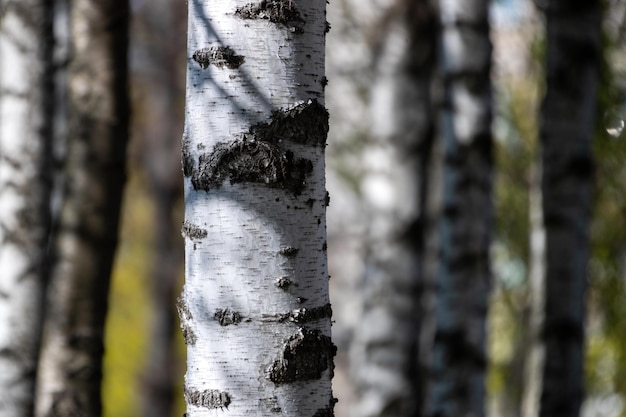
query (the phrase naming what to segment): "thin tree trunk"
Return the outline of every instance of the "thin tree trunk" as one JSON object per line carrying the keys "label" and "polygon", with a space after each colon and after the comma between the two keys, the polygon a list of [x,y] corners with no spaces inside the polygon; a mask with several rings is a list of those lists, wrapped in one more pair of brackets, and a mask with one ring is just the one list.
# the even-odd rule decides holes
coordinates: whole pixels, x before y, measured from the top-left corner
{"label": "thin tree trunk", "polygon": [[101,412],[100,388],[102,372],[103,336],[111,269],[118,236],[117,232],[121,199],[125,175],[125,152],[127,137],[129,109],[127,91],[128,4],[126,0],[73,0],[70,25],[73,55],[69,68],[68,87],[69,137],[64,182],[64,195],[55,238],[39,371],[36,416],[99,416]]}
{"label": "thin tree trunk", "polygon": [[443,0],[439,3],[442,32],[440,42],[440,63],[443,98],[439,118],[439,133],[444,149],[444,168],[442,204],[443,211],[440,231],[441,257],[437,281],[436,331],[434,340],[432,373],[426,407],[426,416],[468,416],[479,417],[484,415],[486,353],[486,316],[490,283],[489,252],[492,224],[492,165],[490,68],[491,64],[491,44],[489,38],[488,5],[487,0],[459,1]]}
{"label": "thin tree trunk", "polygon": [[277,0],[250,4],[244,1],[213,1],[189,0],[188,68],[185,129],[183,140],[183,170],[185,177],[185,218],[186,280],[179,308],[188,354],[185,393],[188,417],[213,416],[218,409],[231,416],[274,415],[315,417],[332,416],[334,403],[331,390],[334,348],[330,338],[330,314],[326,252],[325,210],[328,200],[324,184],[324,152],[329,119],[323,104],[324,73],[325,1]]}
{"label": "thin tree trunk", "polygon": [[368,211],[368,235],[363,283],[364,310],[351,347],[351,366],[357,389],[358,401],[351,413],[355,416],[413,416],[419,407],[417,360],[418,339],[419,275],[422,245],[422,215],[421,192],[425,150],[430,142],[432,131],[430,93],[430,79],[433,68],[435,18],[426,1],[414,2],[400,1],[390,7],[378,30],[380,36],[371,101],[373,136],[365,152],[365,160],[371,163],[362,182],[362,188]]}
{"label": "thin tree trunk", "polygon": [[600,10],[598,1],[574,2],[562,0],[548,2],[545,9],[547,28],[547,92],[542,105],[540,134],[543,172],[542,186],[543,200],[543,213],[546,232],[546,291],[545,320],[542,333],[542,341],[545,346],[545,362],[540,410],[540,417],[578,416],[583,396],[583,367],[585,302],[589,238],[588,231],[590,217],[593,174],[591,142],[595,127],[600,55]]}
{"label": "thin tree trunk", "polygon": [[531,167],[531,180],[529,192],[530,242],[530,268],[529,273],[530,313],[527,332],[528,336],[524,369],[524,376],[522,406],[522,417],[538,417],[543,378],[543,371],[545,359],[545,347],[541,341],[541,331],[544,322],[545,306],[545,282],[546,266],[545,262],[546,250],[546,236],[543,218],[543,211],[541,184],[541,168],[538,163],[534,162]]}
{"label": "thin tree trunk", "polygon": [[52,58],[53,35],[52,30],[52,2],[45,0],[0,1],[0,417],[27,417],[33,414],[35,381],[41,329],[46,259],[50,222],[50,156],[53,128],[53,114],[52,105],[54,96]]}

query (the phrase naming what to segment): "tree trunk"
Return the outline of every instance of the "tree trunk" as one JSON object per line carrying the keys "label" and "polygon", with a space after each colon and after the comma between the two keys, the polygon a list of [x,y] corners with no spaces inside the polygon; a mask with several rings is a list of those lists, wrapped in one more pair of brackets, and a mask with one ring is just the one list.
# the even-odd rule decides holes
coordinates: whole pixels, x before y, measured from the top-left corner
{"label": "tree trunk", "polygon": [[543,218],[541,183],[541,168],[535,159],[531,166],[529,197],[530,237],[530,265],[528,277],[528,289],[530,296],[530,308],[527,333],[528,335],[524,368],[524,378],[521,417],[538,417],[543,378],[542,377],[545,360],[545,347],[541,341],[541,331],[544,322],[545,306],[546,242],[546,235]]}
{"label": "tree trunk", "polygon": [[318,417],[334,415],[331,385],[335,348],[330,339],[330,315],[326,247],[325,212],[328,199],[324,184],[324,153],[329,117],[323,105],[324,71],[325,1],[274,0],[250,4],[243,1],[189,1],[188,69],[185,130],[183,138],[183,169],[185,177],[185,216],[186,282],[178,306],[189,357],[184,389],[188,417],[213,416],[217,408],[232,416],[271,415]]}
{"label": "tree trunk", "polygon": [[180,385],[183,360],[178,353],[175,337],[178,327],[175,305],[183,269],[183,249],[180,228],[182,214],[179,210],[183,189],[180,174],[180,133],[182,129],[184,110],[182,105],[184,91],[186,26],[186,11],[175,0],[162,0],[145,3],[134,17],[133,36],[144,40],[136,56],[141,57],[131,64],[135,70],[133,82],[143,99],[137,109],[137,121],[135,149],[141,149],[137,156],[140,162],[154,210],[150,271],[147,278],[150,291],[150,330],[147,356],[141,378],[141,414],[146,417],[171,417],[175,406],[176,392]]}
{"label": "tree trunk", "polygon": [[52,21],[52,2],[44,0],[7,0],[0,3],[0,317],[0,417],[26,417],[32,415],[34,403],[34,390],[41,329],[46,257],[49,234],[50,212],[49,200],[53,114]]}
{"label": "tree trunk", "polygon": [[588,227],[590,219],[593,173],[591,142],[594,131],[599,72],[600,44],[600,10],[598,1],[573,2],[562,0],[548,2],[545,10],[547,27],[547,92],[542,105],[540,135],[543,171],[542,187],[543,199],[543,213],[546,232],[546,291],[545,320],[542,333],[542,341],[545,346],[545,362],[540,410],[540,415],[554,417],[579,415],[583,394],[583,368],[585,301],[589,244]]}
{"label": "tree trunk", "polygon": [[351,349],[351,366],[357,389],[358,399],[351,415],[360,417],[371,416],[413,416],[418,409],[419,397],[416,393],[418,386],[417,354],[418,344],[419,271],[421,263],[422,235],[422,214],[421,191],[423,179],[425,150],[430,142],[432,133],[430,87],[434,48],[434,15],[425,1],[416,2],[400,1],[392,5],[377,26],[379,36],[371,101],[373,134],[365,152],[365,161],[370,162],[361,185],[368,212],[368,235],[365,257],[365,275],[363,279],[363,314],[357,327]]}
{"label": "tree trunk", "polygon": [[103,334],[111,269],[116,246],[120,205],[125,175],[125,152],[127,137],[129,110],[127,91],[128,4],[126,0],[73,0],[70,20],[73,55],[69,68],[68,87],[69,137],[64,182],[64,195],[55,238],[39,371],[36,416],[99,416],[101,412],[100,386],[102,370]]}
{"label": "tree trunk", "polygon": [[438,123],[440,138],[443,142],[444,160],[442,207],[443,211],[440,231],[441,257],[437,281],[436,330],[433,351],[433,364],[426,409],[426,416],[468,416],[479,417],[484,415],[486,353],[486,316],[490,284],[489,251],[492,223],[492,165],[490,68],[491,60],[491,44],[489,39],[488,4],[487,0],[477,0],[461,2],[442,0],[440,4],[440,21],[442,29],[440,44],[440,66],[442,81],[442,100]]}

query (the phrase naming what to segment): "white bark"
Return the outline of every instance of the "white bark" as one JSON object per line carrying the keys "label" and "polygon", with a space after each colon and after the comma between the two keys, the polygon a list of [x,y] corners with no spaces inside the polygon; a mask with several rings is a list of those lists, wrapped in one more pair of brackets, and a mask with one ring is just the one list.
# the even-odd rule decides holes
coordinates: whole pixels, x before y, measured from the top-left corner
{"label": "white bark", "polygon": [[44,269],[49,226],[48,199],[50,177],[46,178],[51,132],[50,100],[51,96],[51,32],[49,3],[36,0],[22,0],[0,2],[0,416],[32,416],[35,373],[41,323]]}
{"label": "white bark", "polygon": [[179,304],[181,323],[188,347],[188,366],[184,385],[188,417],[212,416],[224,413],[234,416],[266,415],[311,416],[331,416],[333,403],[331,388],[333,346],[330,340],[330,309],[327,282],[325,212],[327,197],[324,185],[324,151],[328,118],[323,106],[325,1],[265,1],[253,6],[244,1],[214,1],[190,0],[189,7],[188,65],[185,132],[183,139],[183,168],[185,176],[185,221],[183,228],[186,249],[185,286]]}
{"label": "white bark", "polygon": [[416,413],[419,404],[417,359],[419,326],[419,295],[418,288],[421,262],[422,222],[422,186],[424,170],[424,152],[431,138],[430,78],[433,60],[433,14],[424,2],[394,3],[379,21],[386,22],[386,27],[376,27],[380,37],[371,97],[371,135],[364,152],[365,173],[361,186],[368,217],[368,233],[364,257],[365,271],[362,285],[363,311],[351,348],[351,366],[357,388],[358,399],[350,415],[361,417],[370,416],[408,416]]}
{"label": "white bark", "polygon": [[40,339],[44,272],[49,222],[48,204],[49,180],[46,175],[51,135],[51,66],[50,40],[51,36],[51,10],[45,1],[5,1],[0,4],[0,394],[0,416],[32,416],[35,372]]}
{"label": "white bark", "polygon": [[534,163],[531,169],[531,184],[529,192],[530,240],[530,260],[529,283],[530,300],[529,341],[525,362],[521,417],[536,417],[539,412],[540,399],[542,388],[542,374],[545,358],[545,347],[541,342],[541,330],[544,322],[545,304],[545,249],[546,243],[545,228],[543,222],[541,184],[541,169],[538,163]]}

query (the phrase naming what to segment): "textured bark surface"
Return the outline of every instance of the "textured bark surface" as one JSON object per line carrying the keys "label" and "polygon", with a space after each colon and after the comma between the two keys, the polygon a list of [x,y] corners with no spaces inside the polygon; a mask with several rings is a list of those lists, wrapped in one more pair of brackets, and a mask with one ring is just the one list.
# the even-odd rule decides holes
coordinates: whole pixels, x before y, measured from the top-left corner
{"label": "textured bark surface", "polygon": [[585,302],[589,237],[588,229],[591,205],[593,174],[591,142],[595,126],[600,54],[600,7],[598,1],[564,1],[547,2],[545,11],[547,27],[547,91],[542,105],[540,135],[543,163],[542,191],[543,195],[543,213],[546,235],[546,292],[545,319],[541,337],[545,348],[545,362],[540,410],[540,415],[545,417],[578,416],[583,396],[583,366]]}
{"label": "textured bark surface", "polygon": [[188,64],[185,130],[182,141],[185,182],[185,286],[178,306],[188,354],[185,393],[188,417],[214,416],[218,413],[234,416],[267,415],[306,416],[333,416],[331,384],[335,348],[331,342],[325,220],[327,198],[324,182],[324,152],[329,117],[323,106],[325,13],[325,2],[279,0],[258,2],[189,0]]}
{"label": "textured bark surface", "polygon": [[468,416],[479,417],[484,415],[486,352],[486,313],[490,286],[489,249],[492,225],[492,165],[490,69],[491,65],[491,44],[489,39],[488,2],[484,0],[463,1],[441,0],[439,4],[441,31],[439,54],[441,77],[441,105],[438,121],[439,136],[442,141],[444,156],[442,215],[440,230],[441,255],[437,283],[436,328],[431,369],[425,411],[425,416]]}
{"label": "textured bark surface", "polygon": [[52,137],[53,103],[52,32],[52,2],[44,0],[21,0],[0,2],[0,417],[30,417],[33,412],[34,388],[41,327],[45,264],[49,230],[50,159]]}
{"label": "textured bark surface", "polygon": [[51,268],[37,389],[36,416],[99,416],[101,412],[100,386],[102,369],[103,335],[111,267],[116,246],[120,204],[125,176],[125,154],[129,113],[127,86],[128,5],[126,0],[75,0],[72,5],[71,24],[71,37],[74,54],[69,66],[68,89],[69,135],[62,207],[60,212]]}
{"label": "textured bark surface", "polygon": [[419,404],[417,359],[419,326],[419,285],[422,243],[422,183],[425,170],[425,155],[432,136],[432,118],[430,98],[430,83],[434,60],[436,17],[426,1],[411,2],[401,1],[388,8],[378,23],[375,45],[373,88],[371,98],[372,137],[368,142],[364,157],[367,165],[362,187],[365,205],[368,209],[366,250],[364,254],[365,274],[362,281],[363,295],[363,312],[355,332],[351,348],[351,370],[357,390],[357,401],[350,414],[356,417],[375,416],[414,416]]}

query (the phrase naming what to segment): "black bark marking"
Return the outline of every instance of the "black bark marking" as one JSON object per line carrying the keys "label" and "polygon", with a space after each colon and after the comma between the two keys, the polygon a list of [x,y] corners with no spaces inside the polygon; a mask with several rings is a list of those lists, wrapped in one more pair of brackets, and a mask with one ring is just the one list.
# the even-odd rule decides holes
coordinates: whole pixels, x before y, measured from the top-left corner
{"label": "black bark marking", "polygon": [[190,148],[191,144],[189,137],[184,133],[182,140],[182,167],[183,173],[185,177],[191,177],[194,167],[193,159],[191,156]]}
{"label": "black bark marking", "polygon": [[335,398],[331,397],[330,401],[328,406],[317,410],[313,417],[334,417],[334,408],[335,404],[339,401]]}
{"label": "black bark marking", "polygon": [[210,409],[225,408],[227,409],[231,402],[231,397],[227,392],[216,390],[206,390],[202,391],[185,389],[185,398],[187,403],[193,405]]}
{"label": "black bark marking", "polygon": [[325,207],[328,207],[330,203],[330,195],[328,191],[326,191],[325,196],[324,203]]}
{"label": "black bark marking", "polygon": [[[296,323],[304,323],[324,318],[328,318],[332,317],[332,308],[330,303],[323,306],[311,308],[304,308],[296,309],[286,313],[282,313],[275,316],[278,320],[280,322],[288,321]],[[297,300],[301,303],[300,299]]]}
{"label": "black bark marking", "polygon": [[266,184],[271,187],[290,190],[296,195],[300,195],[306,184],[305,178],[310,174],[313,168],[311,161],[304,159],[296,159],[291,151],[287,151],[274,143],[245,138],[229,143],[220,143],[216,145],[211,153],[199,156],[199,168],[192,177],[192,183],[195,189],[208,191],[220,187],[228,177],[231,183],[249,182]]}
{"label": "black bark marking", "polygon": [[187,237],[193,240],[200,240],[206,238],[208,234],[206,230],[196,225],[192,224],[188,222],[184,222],[182,228],[181,233],[183,237]]}
{"label": "black bark marking", "polygon": [[299,34],[304,33],[303,27],[305,22],[300,13],[292,2],[292,0],[264,0],[256,4],[252,3],[236,9],[235,16],[244,19],[255,20],[264,19],[276,24],[282,25],[292,32]]}
{"label": "black bark marking", "polygon": [[227,326],[233,324],[237,324],[241,322],[243,318],[239,312],[233,311],[227,308],[223,310],[221,309],[217,309],[214,314],[214,319],[222,326]]}
{"label": "black bark marking", "polygon": [[192,174],[192,183],[195,189],[208,191],[221,186],[228,177],[231,183],[250,182],[266,184],[271,187],[289,190],[299,196],[306,185],[306,177],[313,171],[313,164],[309,159],[297,159],[292,152],[283,148],[280,144],[283,140],[311,146],[325,146],[328,130],[328,111],[314,99],[291,108],[274,111],[270,117],[270,122],[254,124],[243,137],[230,143],[218,143],[210,153],[202,154],[199,158],[199,167]]}
{"label": "black bark marking", "polygon": [[276,384],[289,383],[299,381],[319,379],[324,371],[329,369],[331,373],[331,378],[334,367],[333,362],[333,358],[336,353],[336,347],[328,336],[322,335],[319,331],[300,328],[296,334],[286,340],[282,354],[269,368],[267,377]]}
{"label": "black bark marking", "polygon": [[202,69],[206,69],[211,65],[221,68],[226,67],[230,69],[235,69],[242,65],[245,61],[244,56],[236,55],[233,49],[227,46],[213,46],[208,48],[203,48],[194,52],[192,58],[200,65]]}
{"label": "black bark marking", "polygon": [[287,247],[280,250],[280,254],[286,257],[291,258],[295,257],[299,251],[299,249],[292,247]]}
{"label": "black bark marking", "polygon": [[280,278],[276,281],[276,285],[277,287],[286,291],[292,285],[292,281],[290,279],[283,277],[281,278]]}
{"label": "black bark marking", "polygon": [[327,110],[316,100],[310,100],[288,109],[283,109],[272,112],[270,123],[260,123],[251,127],[250,131],[257,139],[275,143],[281,140],[288,140],[296,143],[314,146],[325,146],[329,128],[329,116]]}
{"label": "black bark marking", "polygon": [[189,323],[193,318],[191,312],[188,307],[185,300],[182,294],[177,300],[176,306],[179,316],[180,324],[183,335],[184,340],[187,345],[194,345],[197,340],[197,337],[193,331]]}

